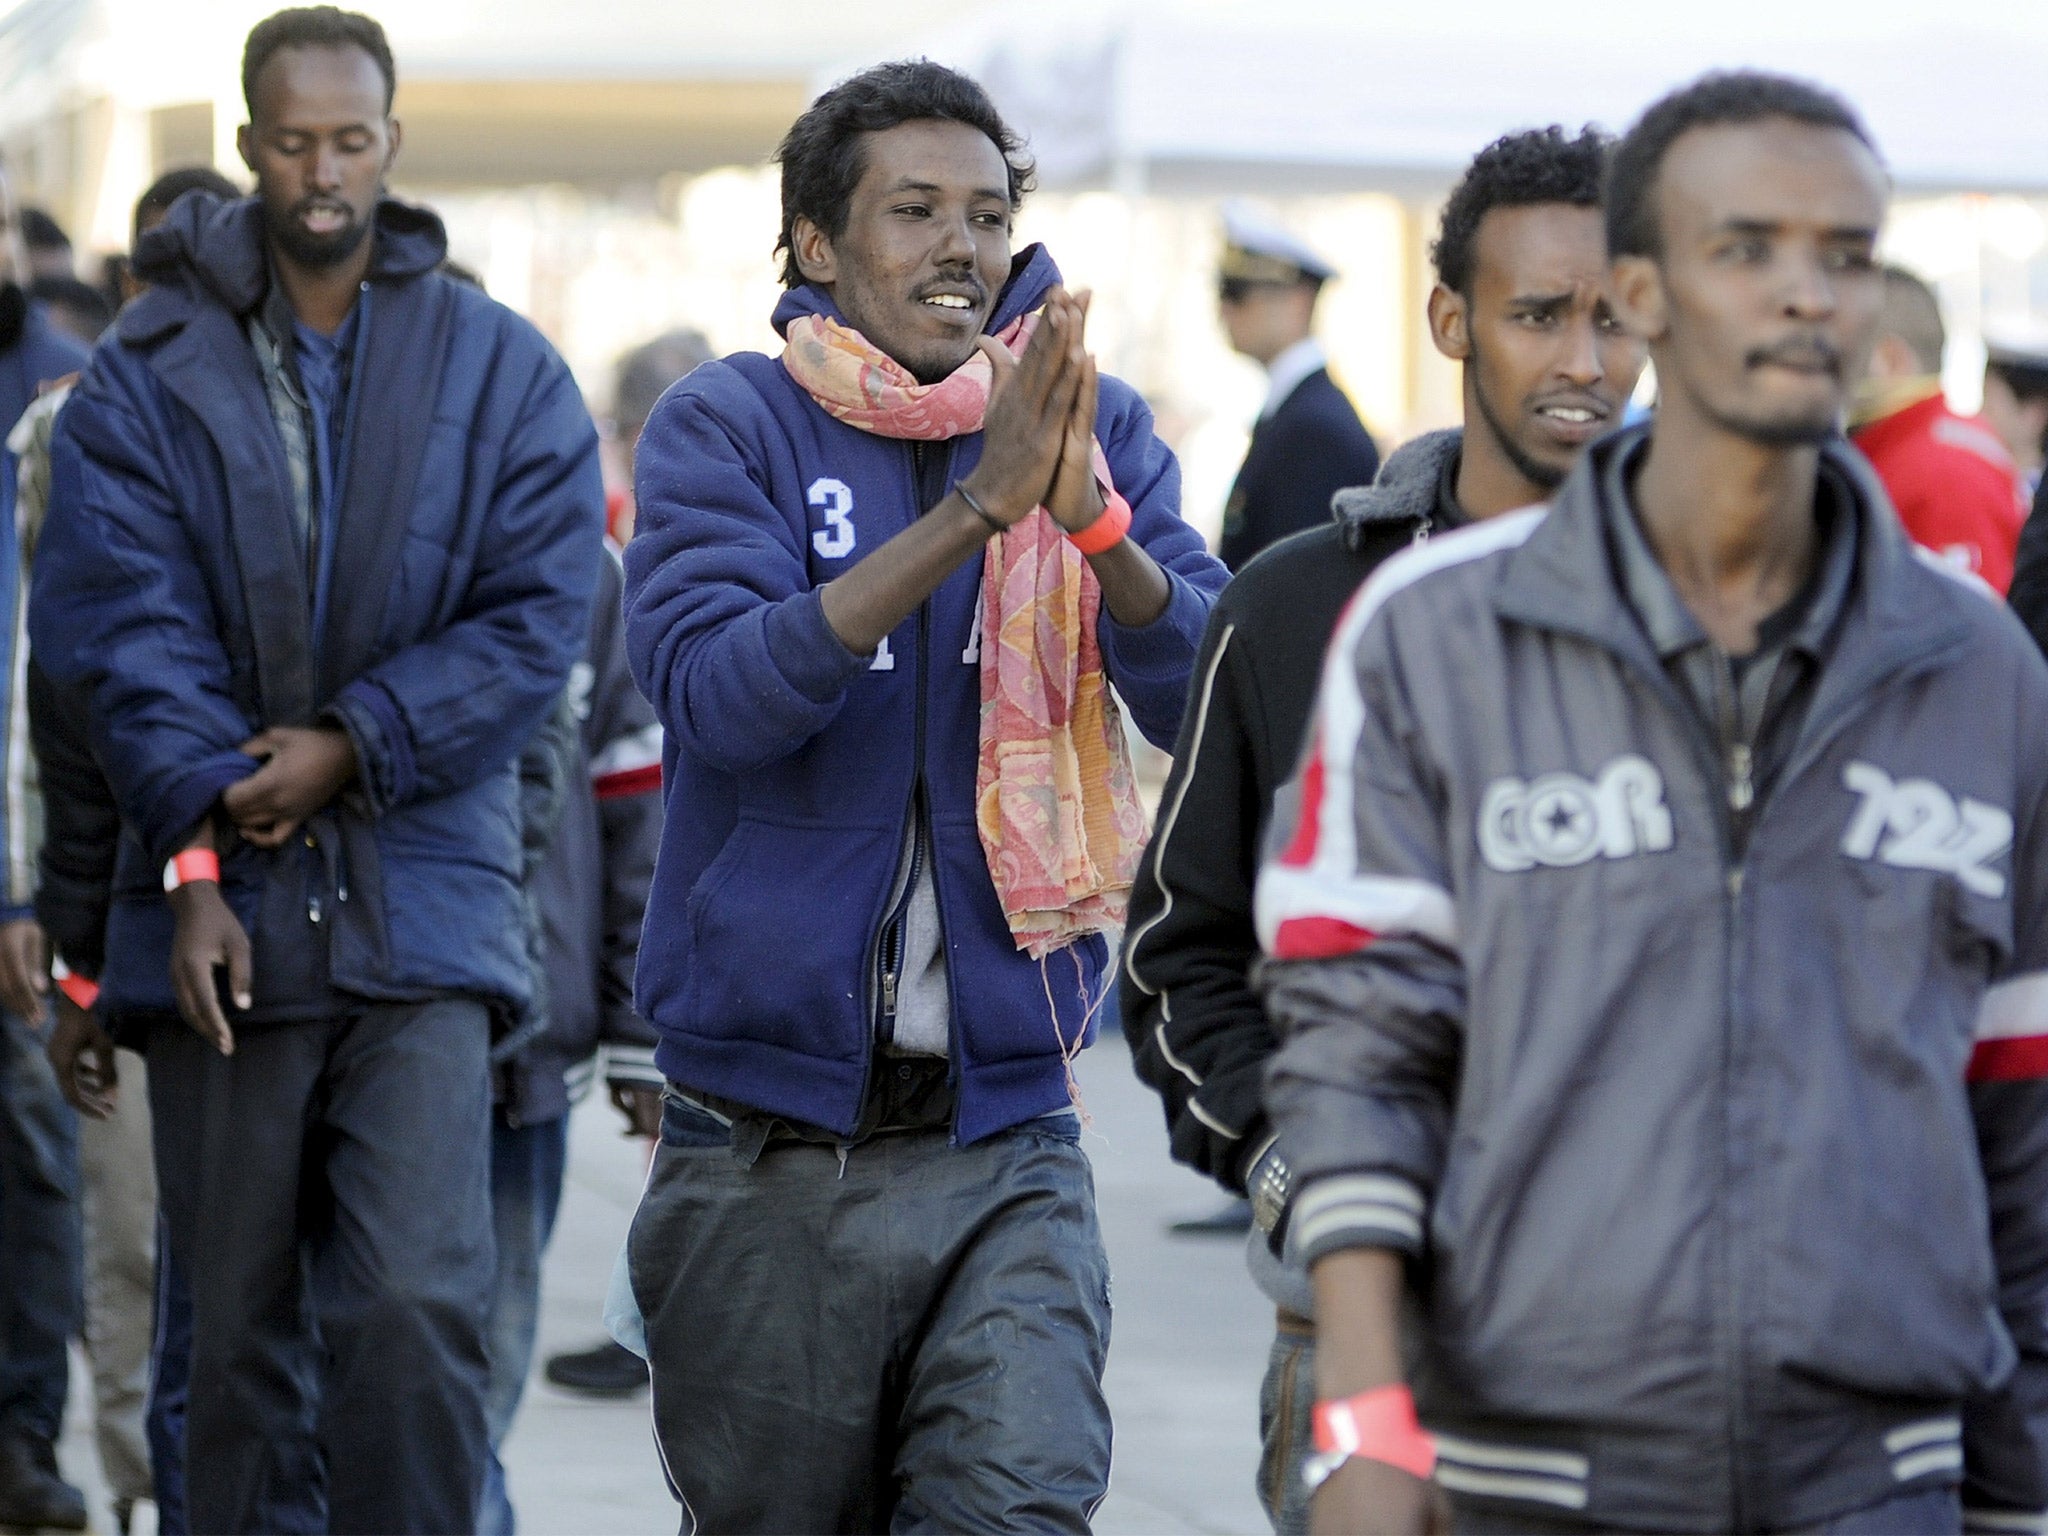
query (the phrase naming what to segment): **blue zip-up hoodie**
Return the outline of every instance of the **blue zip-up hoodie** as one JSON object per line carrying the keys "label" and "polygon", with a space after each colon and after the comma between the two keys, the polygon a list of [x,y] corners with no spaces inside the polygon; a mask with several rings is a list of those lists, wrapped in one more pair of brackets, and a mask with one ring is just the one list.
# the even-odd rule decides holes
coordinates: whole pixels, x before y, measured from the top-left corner
{"label": "blue zip-up hoodie", "polygon": [[[1093,936],[1039,964],[1015,950],[975,827],[982,559],[967,560],[871,657],[851,654],[825,621],[819,589],[907,526],[979,462],[980,435],[921,445],[873,435],[829,417],[773,357],[745,352],[698,368],[656,406],[637,449],[637,533],[627,552],[627,647],[636,678],[666,729],[664,833],[640,951],[636,1000],[662,1036],[656,1062],[671,1080],[844,1134],[855,1129],[876,1037],[877,947],[919,785],[928,811],[950,1004],[956,1142],[969,1143],[1068,1102],[1063,1058],[1092,1036],[1106,946]],[[1103,377],[1096,428],[1118,489],[1133,507],[1132,535],[1169,574],[1169,607],[1150,626],[1125,628],[1103,613],[1099,633],[1110,675],[1142,734],[1160,745],[1172,742],[1207,613],[1227,575],[1179,515],[1179,469],[1134,390]],[[990,326],[993,331],[1040,305],[1059,273],[1035,245],[1019,254]],[[778,331],[805,312],[840,318],[825,293],[805,285],[785,295],[774,316]]]}
{"label": "blue zip-up hoodie", "polygon": [[226,788],[256,766],[238,747],[268,725],[341,724],[355,743],[360,777],[282,849],[237,846],[223,861],[223,892],[252,937],[255,1022],[313,1015],[332,1006],[328,988],[375,1001],[411,1001],[458,992],[514,1008],[531,987],[520,894],[520,830],[513,758],[555,702],[585,642],[604,505],[593,428],[568,369],[530,324],[439,270],[446,239],[434,214],[387,199],[379,205],[342,471],[328,536],[331,599],[317,627],[286,453],[244,323],[268,291],[259,203],[186,196],[141,245],[137,266],[152,288],[125,309],[60,416],[53,445],[51,503],[35,564],[30,626],[37,662],[54,683],[85,700],[92,742],[123,819],[101,995],[108,1014],[168,1012],[171,919],[158,876],[165,859]]}

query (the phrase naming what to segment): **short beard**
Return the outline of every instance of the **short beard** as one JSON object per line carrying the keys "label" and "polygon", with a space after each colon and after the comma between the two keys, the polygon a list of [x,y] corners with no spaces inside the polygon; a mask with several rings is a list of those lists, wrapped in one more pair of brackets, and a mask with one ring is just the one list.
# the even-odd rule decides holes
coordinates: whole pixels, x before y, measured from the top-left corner
{"label": "short beard", "polygon": [[1702,412],[1715,427],[1756,446],[1775,449],[1818,447],[1836,436],[1840,425],[1832,414],[1824,421],[1792,419],[1759,420],[1744,418],[1702,405]]}
{"label": "short beard", "polygon": [[354,255],[371,232],[373,220],[367,218],[355,221],[330,235],[314,236],[288,216],[282,219],[271,218],[266,210],[266,228],[277,249],[297,266],[318,270],[329,269],[342,264]]}
{"label": "short beard", "polygon": [[1481,417],[1495,442],[1519,474],[1530,484],[1547,493],[1555,491],[1564,481],[1567,471],[1535,458],[1522,448],[1494,410],[1487,395],[1479,350],[1475,342],[1471,347],[1465,366],[1471,371],[1473,397]]}

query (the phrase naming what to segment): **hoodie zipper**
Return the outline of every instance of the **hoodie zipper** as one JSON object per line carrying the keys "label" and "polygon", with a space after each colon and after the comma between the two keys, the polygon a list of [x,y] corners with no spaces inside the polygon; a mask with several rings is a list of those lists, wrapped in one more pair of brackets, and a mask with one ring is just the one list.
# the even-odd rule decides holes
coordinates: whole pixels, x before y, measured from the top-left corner
{"label": "hoodie zipper", "polygon": [[[930,602],[928,598],[917,610],[918,627],[912,679],[915,692],[913,745],[914,777],[905,821],[911,850],[903,887],[880,928],[874,950],[876,1006],[873,1034],[876,1047],[894,1042],[907,938],[907,914],[927,856],[926,830],[928,795],[924,774],[927,709],[926,666],[929,652]],[[924,508],[926,461],[922,442],[910,442],[913,481],[920,514]]]}

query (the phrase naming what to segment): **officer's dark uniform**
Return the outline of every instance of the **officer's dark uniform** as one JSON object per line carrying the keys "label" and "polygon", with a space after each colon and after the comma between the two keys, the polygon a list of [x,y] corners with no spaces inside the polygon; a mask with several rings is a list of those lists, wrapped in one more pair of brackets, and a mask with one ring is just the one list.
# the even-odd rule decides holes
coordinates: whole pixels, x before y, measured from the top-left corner
{"label": "officer's dark uniform", "polygon": [[[1379,451],[1351,403],[1319,361],[1254,427],[1250,446],[1226,505],[1219,556],[1234,573],[1266,546],[1293,533],[1329,523],[1331,497],[1339,488],[1370,483],[1378,470]],[[1320,283],[1334,271],[1303,244],[1282,232],[1233,217],[1220,274],[1226,290],[1230,285]]]}

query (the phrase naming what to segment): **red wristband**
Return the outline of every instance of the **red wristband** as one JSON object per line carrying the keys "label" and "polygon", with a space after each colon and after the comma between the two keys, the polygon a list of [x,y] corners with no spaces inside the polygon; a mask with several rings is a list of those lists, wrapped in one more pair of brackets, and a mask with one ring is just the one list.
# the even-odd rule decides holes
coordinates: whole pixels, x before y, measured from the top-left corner
{"label": "red wristband", "polygon": [[1115,489],[1107,489],[1105,508],[1096,520],[1080,531],[1067,533],[1068,539],[1081,554],[1090,556],[1102,554],[1112,548],[1126,536],[1132,521],[1132,512],[1128,503]]}
{"label": "red wristband", "polygon": [[1332,1457],[1359,1457],[1380,1461],[1426,1481],[1434,1470],[1436,1455],[1434,1441],[1418,1424],[1412,1393],[1405,1385],[1389,1385],[1345,1399],[1318,1401],[1312,1414],[1315,1449]]}
{"label": "red wristband", "polygon": [[51,970],[52,978],[61,993],[82,1011],[91,1011],[101,990],[96,982],[73,973],[60,957],[52,959]]}
{"label": "red wristband", "polygon": [[168,893],[184,885],[202,881],[218,884],[220,880],[220,867],[217,852],[204,848],[191,848],[178,853],[166,864],[163,875],[164,890]]}

